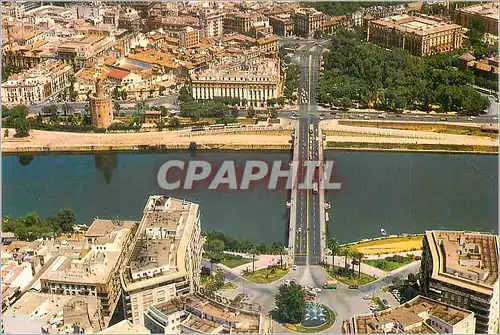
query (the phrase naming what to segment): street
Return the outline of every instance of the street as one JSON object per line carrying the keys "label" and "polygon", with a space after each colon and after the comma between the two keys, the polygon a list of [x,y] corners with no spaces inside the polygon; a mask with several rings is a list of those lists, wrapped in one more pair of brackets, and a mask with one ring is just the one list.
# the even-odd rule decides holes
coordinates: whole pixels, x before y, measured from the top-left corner
{"label": "street", "polygon": [[[171,109],[179,109],[179,107],[173,104],[177,101],[177,95],[170,95],[168,96],[159,97],[143,100],[150,106],[156,106],[164,104],[169,104]],[[50,102],[50,101],[29,106],[29,115],[36,115],[41,112],[42,108],[46,106],[55,105],[57,106],[60,112],[62,112],[62,108],[67,103],[63,102]],[[121,111],[126,113],[127,115],[131,115],[134,113],[135,101],[113,101],[118,102],[121,106]],[[67,102],[68,105],[73,108],[73,111],[78,112],[84,113],[85,107],[89,102]]]}
{"label": "street", "polygon": [[[304,182],[308,176],[306,165],[308,161],[319,161],[319,144],[318,132],[319,120],[317,116],[317,108],[315,99],[321,58],[321,48],[313,45],[307,51],[299,53],[292,60],[298,63],[300,69],[299,110],[299,157],[293,159],[298,159],[298,184]],[[308,188],[304,189],[299,188],[297,192],[296,221],[296,229],[294,257],[294,265],[303,266],[310,264],[319,264],[321,260],[321,251],[320,206],[318,189],[312,190]],[[319,176],[315,174],[313,181],[319,185]]]}

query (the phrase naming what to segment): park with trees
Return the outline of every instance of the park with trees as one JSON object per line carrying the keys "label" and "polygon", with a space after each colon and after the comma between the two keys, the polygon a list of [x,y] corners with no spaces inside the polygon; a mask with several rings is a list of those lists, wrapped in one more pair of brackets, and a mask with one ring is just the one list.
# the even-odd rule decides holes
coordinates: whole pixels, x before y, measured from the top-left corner
{"label": "park with trees", "polygon": [[62,209],[57,212],[55,217],[44,218],[40,218],[38,214],[34,212],[14,219],[7,216],[3,218],[2,229],[3,232],[12,232],[21,240],[25,240],[32,241],[44,237],[54,237],[61,233],[73,233],[73,227],[78,223],[74,214],[68,209]]}
{"label": "park with trees", "polygon": [[475,75],[470,71],[461,71],[457,69],[459,52],[450,54],[443,53],[425,57],[416,57],[401,49],[387,50],[371,43],[355,37],[355,33],[343,30],[332,38],[330,50],[324,57],[324,72],[319,82],[318,93],[318,99],[320,103],[347,108],[351,107],[355,104],[365,108],[374,108],[396,112],[406,109],[417,109],[425,111],[437,110],[439,112],[457,112],[461,115],[481,115],[489,106],[489,100],[477,92],[472,86],[475,82]]}

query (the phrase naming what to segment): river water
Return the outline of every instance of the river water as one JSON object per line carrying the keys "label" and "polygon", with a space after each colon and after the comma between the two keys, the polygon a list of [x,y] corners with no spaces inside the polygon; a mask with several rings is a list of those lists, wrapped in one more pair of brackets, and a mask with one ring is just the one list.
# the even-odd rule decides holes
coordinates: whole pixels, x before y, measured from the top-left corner
{"label": "river water", "polygon": [[[167,153],[107,153],[78,155],[2,156],[2,194],[3,214],[15,217],[34,211],[42,217],[53,216],[59,208],[70,208],[81,223],[90,223],[94,217],[108,218],[140,219],[147,196],[153,194],[165,194],[199,203],[202,211],[202,228],[207,231],[217,229],[233,236],[256,242],[286,241],[287,215],[285,204],[288,194],[285,189],[267,190],[266,183],[252,184],[248,191],[218,190],[207,190],[207,184],[199,184],[192,190],[165,191],[158,186],[157,171],[162,164],[169,160],[206,160],[218,165],[227,160],[233,160],[239,172],[247,160],[282,161],[286,164],[291,155],[286,152],[198,152],[194,158],[187,152]],[[386,229],[389,234],[422,232],[426,229],[465,229],[497,232],[498,210],[498,166],[497,155],[459,155],[439,154],[329,151],[326,158],[335,160],[334,181],[342,184],[340,191],[328,191],[326,196],[332,207],[330,211],[329,232],[343,242],[347,242],[380,235],[380,228]]]}

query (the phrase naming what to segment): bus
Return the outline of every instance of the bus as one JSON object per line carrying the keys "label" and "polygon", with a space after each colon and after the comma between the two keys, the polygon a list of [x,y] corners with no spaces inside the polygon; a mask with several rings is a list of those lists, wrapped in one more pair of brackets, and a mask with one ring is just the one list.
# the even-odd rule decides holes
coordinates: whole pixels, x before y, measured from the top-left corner
{"label": "bus", "polygon": [[192,127],[191,130],[191,132],[203,131],[206,129],[203,127]]}
{"label": "bus", "polygon": [[242,126],[242,124],[240,123],[231,123],[233,124],[228,124],[224,127],[228,129],[233,128],[241,128]]}
{"label": "bus", "polygon": [[223,124],[213,124],[215,125],[211,125],[207,128],[210,130],[224,129],[225,125]]}
{"label": "bus", "polygon": [[318,192],[318,184],[319,183],[315,182],[313,184],[313,194],[317,194]]}

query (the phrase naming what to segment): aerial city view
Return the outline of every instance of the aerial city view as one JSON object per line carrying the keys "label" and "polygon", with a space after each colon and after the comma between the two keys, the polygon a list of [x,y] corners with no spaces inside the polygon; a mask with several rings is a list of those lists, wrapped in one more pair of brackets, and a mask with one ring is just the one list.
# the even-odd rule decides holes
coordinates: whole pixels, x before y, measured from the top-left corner
{"label": "aerial city view", "polygon": [[1,113],[2,189],[2,334],[20,334],[339,333],[346,334],[403,333],[498,334],[500,313],[498,200],[498,73],[498,2],[453,2],[441,0],[368,2],[230,1],[6,1],[2,1]]}

